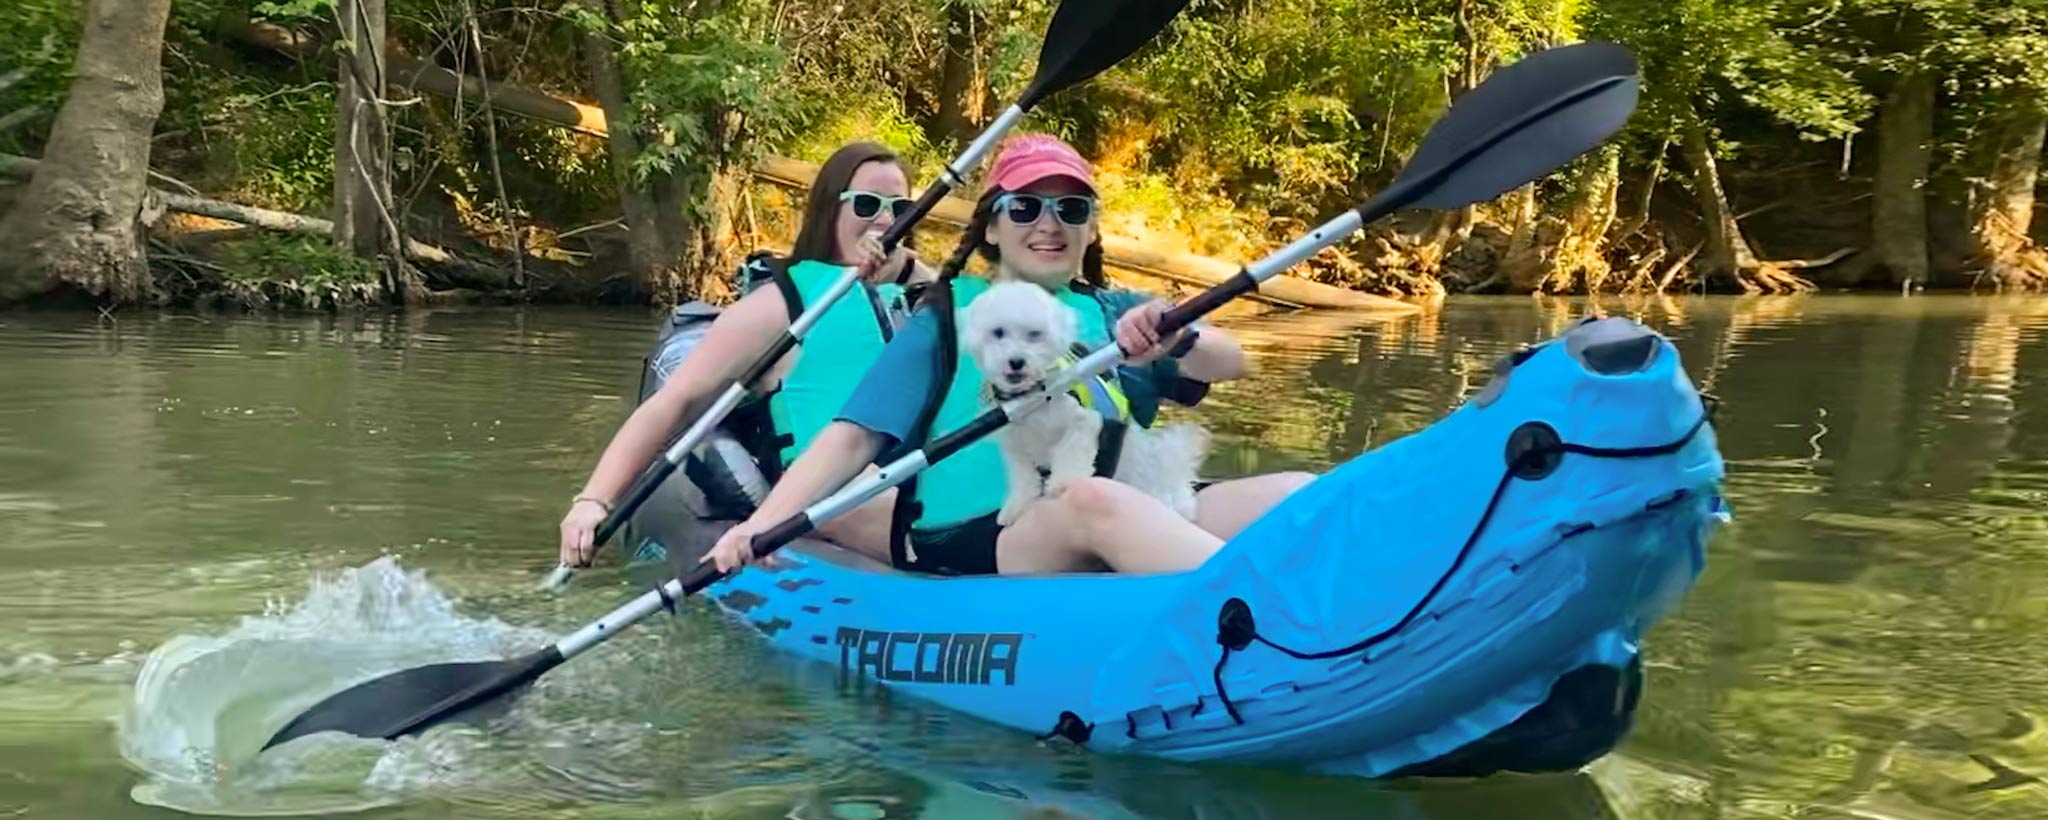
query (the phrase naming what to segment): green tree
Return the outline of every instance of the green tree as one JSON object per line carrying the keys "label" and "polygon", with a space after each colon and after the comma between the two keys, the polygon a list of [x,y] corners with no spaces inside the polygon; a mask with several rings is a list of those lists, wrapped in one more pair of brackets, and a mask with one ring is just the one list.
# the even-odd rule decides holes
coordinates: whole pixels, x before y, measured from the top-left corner
{"label": "green tree", "polygon": [[82,292],[91,298],[131,302],[156,294],[143,250],[141,215],[154,125],[163,105],[161,55],[171,0],[131,3],[124,0],[92,0],[86,8],[84,33],[76,51],[75,78],[56,117],[38,169],[17,206],[0,219],[0,246],[9,252],[0,258],[0,303],[65,288]]}
{"label": "green tree", "polygon": [[[1803,49],[1858,79],[1883,101],[1878,114],[1878,145],[1872,192],[1871,246],[1858,267],[1859,275],[1896,286],[1917,287],[1929,282],[1928,200],[1938,142],[1954,143],[1963,166],[1978,165],[1966,173],[1996,175],[2002,162],[2007,183],[1993,186],[1991,198],[2009,207],[2033,187],[2018,180],[2038,164],[2038,147],[2030,155],[2024,150],[2039,120],[2048,74],[2042,63],[2048,14],[2039,0],[1802,0],[1801,6],[1815,21],[1791,35]],[[1945,121],[1953,133],[1944,141],[1936,128]]]}
{"label": "green tree", "polygon": [[1759,108],[1806,139],[1838,138],[1855,132],[1871,102],[1849,75],[1786,38],[1786,31],[1807,23],[1782,0],[1603,0],[1592,9],[1587,25],[1588,36],[1629,45],[1641,63],[1645,86],[1642,102],[1631,126],[1636,146],[1651,145],[1657,155],[1677,143],[1691,173],[1689,180],[1705,232],[1697,272],[1707,280],[1731,280],[1747,291],[1805,290],[1810,284],[1758,258],[1740,227],[1723,184],[1718,157],[1737,147],[1720,142],[1717,120],[1739,108]]}

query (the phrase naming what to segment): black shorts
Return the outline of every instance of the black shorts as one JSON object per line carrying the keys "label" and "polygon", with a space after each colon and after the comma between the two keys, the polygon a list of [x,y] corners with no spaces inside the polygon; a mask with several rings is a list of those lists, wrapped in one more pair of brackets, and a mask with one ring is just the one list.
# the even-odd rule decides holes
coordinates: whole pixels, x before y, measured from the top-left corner
{"label": "black shorts", "polygon": [[997,514],[992,512],[947,528],[935,530],[911,530],[908,537],[909,545],[916,558],[898,569],[941,575],[997,575],[996,544],[1003,527],[996,522]]}

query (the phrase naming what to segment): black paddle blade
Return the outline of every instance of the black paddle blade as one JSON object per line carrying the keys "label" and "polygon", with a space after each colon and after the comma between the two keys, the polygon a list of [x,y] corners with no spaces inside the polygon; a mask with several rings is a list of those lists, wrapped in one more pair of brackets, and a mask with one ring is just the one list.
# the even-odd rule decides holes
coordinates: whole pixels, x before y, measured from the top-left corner
{"label": "black paddle blade", "polygon": [[1050,21],[1038,60],[1036,74],[1016,105],[1028,110],[1049,94],[1078,84],[1124,60],[1163,30],[1186,6],[1189,0],[1064,0]]}
{"label": "black paddle blade", "polygon": [[458,718],[483,719],[497,710],[478,708],[508,703],[501,700],[562,662],[562,657],[553,645],[529,655],[509,660],[434,664],[385,675],[330,696],[284,726],[262,748],[266,750],[299,737],[329,731],[337,731],[368,738],[391,739]]}
{"label": "black paddle blade", "polygon": [[1626,123],[1637,103],[1640,86],[1637,62],[1628,49],[1609,43],[1589,42],[1547,49],[1501,69],[1463,96],[1428,132],[1387,195],[1403,201],[1386,203],[1388,210],[1409,206],[1445,210],[1491,199],[1551,171],[1598,145]]}

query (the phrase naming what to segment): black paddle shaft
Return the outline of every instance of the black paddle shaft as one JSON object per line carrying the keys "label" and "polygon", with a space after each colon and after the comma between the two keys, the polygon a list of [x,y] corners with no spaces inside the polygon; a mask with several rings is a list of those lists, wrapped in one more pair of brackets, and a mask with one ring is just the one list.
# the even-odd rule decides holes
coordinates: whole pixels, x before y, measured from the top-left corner
{"label": "black paddle shaft", "polygon": [[679,464],[664,458],[657,458],[632,484],[595,530],[592,543],[593,550],[606,544],[667,478],[679,468]]}
{"label": "black paddle shaft", "polygon": [[[776,550],[815,530],[815,525],[806,513],[799,513],[780,522],[775,526],[753,537],[751,546],[757,560],[765,557]],[[682,585],[686,595],[692,595],[726,577],[728,573],[719,571],[714,563],[705,561],[678,578]]]}

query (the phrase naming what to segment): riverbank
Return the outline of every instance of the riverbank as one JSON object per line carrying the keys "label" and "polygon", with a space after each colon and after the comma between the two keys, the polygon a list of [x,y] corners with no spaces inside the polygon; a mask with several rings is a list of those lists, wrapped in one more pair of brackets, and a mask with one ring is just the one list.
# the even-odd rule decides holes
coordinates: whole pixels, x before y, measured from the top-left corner
{"label": "riverbank", "polygon": [[[665,302],[721,295],[722,281],[744,252],[785,242],[790,203],[763,184],[762,161],[817,162],[846,140],[877,140],[897,150],[912,179],[925,183],[1027,83],[1052,3],[1002,10],[875,0],[843,15],[836,4],[573,4],[558,10],[501,0],[363,8],[383,47],[344,53],[335,43],[362,41],[317,4],[36,0],[0,36],[0,151],[51,158],[64,170],[26,219],[0,220],[16,252],[36,251],[38,271],[16,278],[0,266],[0,300],[34,298],[52,269],[96,301],[331,305],[362,297],[361,268],[323,260],[310,242],[245,245],[240,226],[201,222],[136,236],[129,215],[163,221],[142,185],[211,202],[208,219],[266,209],[310,237],[313,223],[334,218],[352,255],[377,265],[377,301]],[[1098,164],[1107,233],[1156,258],[1205,257],[1220,271],[1259,257],[1392,182],[1425,131],[1492,70],[1544,46],[1590,38],[1622,44],[1638,57],[1644,97],[1629,125],[1602,147],[1547,178],[1458,213],[1407,215],[1307,261],[1293,275],[1351,292],[1426,299],[1461,293],[2048,290],[2041,145],[2048,134],[2048,76],[2026,57],[2045,41],[2041,10],[1970,0],[1934,29],[1940,47],[1871,41],[1879,6],[1806,19],[1801,8],[1693,15],[1637,0],[1606,0],[1524,18],[1509,5],[1476,16],[1461,3],[1429,7],[1290,2],[1190,7],[1153,47],[1034,108],[1019,129],[1061,133]],[[950,245],[942,225],[925,237],[932,252]],[[1193,285],[1156,264],[1130,269]],[[383,88],[366,97],[358,72]],[[107,25],[79,25],[91,9]]]}
{"label": "riverbank", "polygon": [[[173,193],[174,205],[195,210],[161,211],[149,230],[147,256],[157,294],[136,304],[215,311],[326,311],[369,308],[383,303],[375,265],[335,250],[325,220]],[[1267,288],[1262,304],[1233,307],[1240,314],[1306,307],[1405,313],[1457,291],[1507,291],[1507,259],[1558,252],[1524,248],[1500,223],[1504,208],[1478,207],[1463,240],[1453,238],[1439,259],[1418,245],[1428,220],[1411,217],[1401,228],[1375,230],[1363,240],[1332,250]],[[653,301],[626,268],[625,241],[614,224],[598,223],[574,233],[557,234],[547,247],[531,247],[516,271],[502,237],[457,229],[413,239],[418,252],[409,262],[428,286],[420,305],[626,305]],[[1112,236],[1112,277],[1120,284],[1178,298],[1229,275],[1241,261],[1202,256],[1183,250],[1193,242],[1166,237],[1135,222],[1127,227],[1166,245],[1162,249],[1128,237]],[[1684,267],[1695,253],[1670,260],[1668,248],[1659,242],[1650,252],[1628,252],[1628,268],[1603,260],[1601,275],[1561,279],[1567,286],[1531,290],[1556,295],[1638,295],[1665,292],[1740,293],[1739,282],[1702,283]],[[786,159],[757,175],[755,207],[795,208],[808,163]],[[919,233],[927,256],[956,242],[958,221],[938,212]],[[1953,275],[1918,290],[1933,292],[1985,292],[1999,289],[1985,278]],[[0,211],[21,188],[23,162],[0,155]],[[787,245],[787,219],[745,219],[765,246]],[[1898,292],[1888,283],[1840,283],[1815,275],[1827,292]],[[694,297],[720,303],[733,296],[727,283],[711,281]],[[61,292],[32,304],[61,307],[86,303]],[[1807,230],[1803,225],[1758,230],[1767,241]],[[263,217],[245,222],[228,219],[254,211]],[[1378,254],[1361,262],[1361,247]]]}

